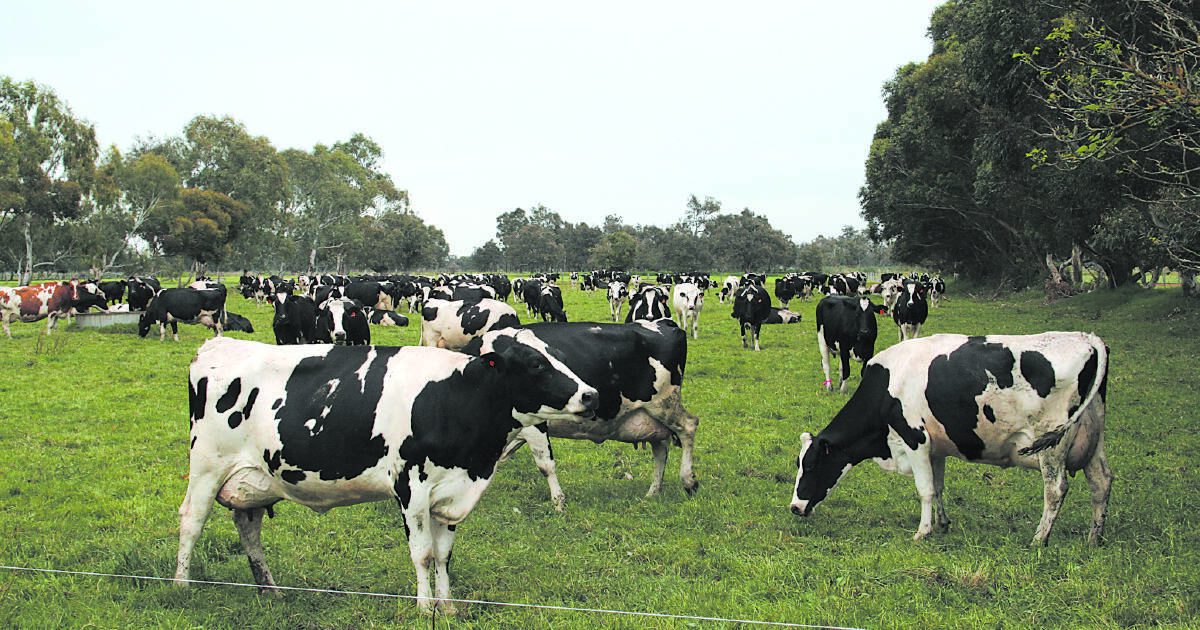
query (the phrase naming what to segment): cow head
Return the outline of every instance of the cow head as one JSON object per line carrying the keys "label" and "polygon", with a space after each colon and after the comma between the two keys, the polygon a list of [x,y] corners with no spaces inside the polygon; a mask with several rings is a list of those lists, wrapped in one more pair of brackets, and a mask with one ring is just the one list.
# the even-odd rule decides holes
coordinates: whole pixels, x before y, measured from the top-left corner
{"label": "cow head", "polygon": [[500,355],[510,362],[517,361],[519,368],[509,377],[514,379],[511,387],[514,397],[513,417],[523,425],[529,426],[553,419],[577,420],[581,417],[594,420],[600,397],[595,389],[585,382],[556,357],[557,352],[540,339],[531,330],[517,329],[503,329],[491,331],[474,339],[460,350],[464,353],[484,357],[491,353]]}
{"label": "cow head", "polygon": [[326,300],[318,311],[316,319],[317,338],[326,339],[340,345],[370,343],[370,333],[366,318],[362,308],[355,301],[344,298]]}
{"label": "cow head", "polygon": [[815,437],[810,433],[806,432],[801,435],[801,449],[797,458],[798,471],[790,508],[792,513],[801,517],[809,516],[816,505],[826,498],[853,466],[850,457],[823,437]]}
{"label": "cow head", "polygon": [[859,298],[856,319],[856,335],[850,352],[857,360],[865,362],[874,355],[874,347],[878,331],[875,315],[880,314],[886,314],[888,309],[886,305],[876,305],[867,298]]}

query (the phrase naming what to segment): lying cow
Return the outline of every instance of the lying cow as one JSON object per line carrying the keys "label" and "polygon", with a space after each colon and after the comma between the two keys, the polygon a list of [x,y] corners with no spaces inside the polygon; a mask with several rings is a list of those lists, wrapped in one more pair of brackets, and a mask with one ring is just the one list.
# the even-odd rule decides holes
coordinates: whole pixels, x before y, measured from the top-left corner
{"label": "lying cow", "polygon": [[516,311],[506,303],[496,300],[487,299],[476,301],[451,301],[430,299],[426,302],[422,309],[422,330],[421,345],[457,350],[463,347],[473,339],[493,329],[508,328],[517,328],[521,325]]}
{"label": "lying cow", "polygon": [[[175,577],[185,587],[193,552],[214,501],[230,509],[256,583],[264,590],[276,587],[261,546],[262,517],[278,501],[288,499],[322,513],[334,507],[393,499],[400,504],[417,579],[417,602],[420,609],[453,613],[447,568],[458,526],[470,513],[490,483],[509,434],[522,426],[517,417],[539,422],[546,417],[592,416],[597,405],[598,393],[551,355],[529,334],[519,334],[503,349],[478,358],[435,348],[367,346],[275,346],[226,338],[209,340],[199,350],[189,370],[190,458],[188,489],[180,507],[180,540]],[[429,586],[431,568],[436,588]]]}
{"label": "lying cow", "polygon": [[766,325],[781,324],[791,324],[801,322],[802,318],[801,314],[782,308],[772,306],[768,315],[763,319],[762,324]]}
{"label": "lying cow", "polygon": [[203,325],[213,330],[217,337],[221,336],[225,323],[226,288],[222,285],[216,290],[202,290],[186,287],[164,289],[152,298],[144,313],[140,316],[138,324],[138,333],[140,337],[146,337],[152,325],[158,323],[160,328],[160,341],[165,339],[166,326],[170,323],[175,341],[179,341],[178,330],[178,323],[195,324]]}
{"label": "lying cow", "polygon": [[[653,478],[646,497],[655,496],[661,491],[671,442],[681,446],[680,476],[684,490],[691,496],[699,488],[691,465],[698,419],[683,407],[681,390],[687,355],[687,335],[670,318],[652,322],[640,321],[632,324],[579,322],[562,324],[534,323],[523,328],[551,348],[551,352],[599,393],[598,422],[581,422],[568,418],[545,416],[546,424],[526,427],[506,449],[505,457],[527,442],[541,472],[546,476],[555,508],[561,511],[566,501],[557,479],[556,469],[547,435],[560,438],[592,440],[597,443],[612,440],[634,444],[650,443],[654,461]],[[523,333],[516,330],[491,331],[466,346],[461,351],[477,356],[502,347],[514,337]]]}
{"label": "lying cow", "polygon": [[1068,488],[1067,474],[1083,470],[1090,489],[1093,517],[1088,541],[1098,542],[1102,537],[1112,477],[1104,451],[1105,403],[1109,350],[1097,336],[1076,332],[1049,332],[1035,335],[970,337],[944,334],[906,341],[877,354],[864,368],[862,384],[828,426],[816,435],[803,434],[791,511],[798,516],[809,516],[816,504],[825,499],[851,467],[871,458],[886,470],[898,471],[915,478],[922,505],[916,540],[932,532],[935,521],[942,530],[949,525],[942,499],[946,456],[954,456],[972,462],[1040,469],[1045,484],[1043,515],[1032,543],[1045,545]]}

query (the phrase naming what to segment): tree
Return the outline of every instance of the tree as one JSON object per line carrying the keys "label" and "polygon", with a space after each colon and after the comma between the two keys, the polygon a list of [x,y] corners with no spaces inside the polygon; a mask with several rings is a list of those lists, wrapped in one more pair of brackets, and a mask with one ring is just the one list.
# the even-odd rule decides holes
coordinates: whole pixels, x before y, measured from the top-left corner
{"label": "tree", "polygon": [[385,211],[378,216],[364,216],[359,219],[362,228],[356,231],[354,240],[355,246],[347,248],[347,252],[356,265],[382,273],[393,270],[410,271],[426,268],[435,268],[447,259],[449,251],[443,232],[439,229],[426,223],[414,214],[395,209]]}
{"label": "tree", "polygon": [[503,269],[503,253],[494,240],[489,239],[485,244],[477,248],[471,255],[467,264],[470,269],[478,271],[497,270]]}
{"label": "tree", "polygon": [[687,203],[687,211],[680,224],[688,232],[693,236],[698,237],[703,234],[709,222],[716,216],[720,214],[721,208],[721,203],[713,198],[706,196],[703,202],[699,201],[695,195],[691,195]]}
{"label": "tree", "polygon": [[747,272],[769,272],[788,267],[796,258],[796,247],[789,237],[771,226],[767,217],[754,214],[747,208],[738,214],[720,215],[711,220],[708,226],[706,240],[717,264],[724,270]]}
{"label": "tree", "polygon": [[97,228],[102,242],[97,275],[104,276],[128,249],[146,221],[161,205],[176,202],[181,192],[181,179],[163,156],[155,154],[144,154],[136,158],[124,158],[115,147],[111,147],[99,166],[95,194],[99,209],[90,222]]}
{"label": "tree", "polygon": [[162,204],[151,214],[143,225],[141,235],[160,253],[170,256],[182,256],[194,263],[197,273],[202,273],[208,265],[222,263],[231,252],[230,243],[235,240],[250,213],[248,206],[221,193],[206,190],[184,189],[177,201]]}
{"label": "tree", "polygon": [[633,269],[637,259],[637,242],[633,236],[624,231],[615,231],[606,234],[598,245],[591,252],[590,261],[594,267],[627,271]]}
{"label": "tree", "polygon": [[[30,82],[18,83],[7,77],[0,77],[0,119],[6,123],[0,134],[0,148],[6,152],[0,159],[0,174],[3,190],[0,197],[6,204],[0,207],[0,230],[11,222],[21,231],[24,241],[22,284],[30,282],[34,265],[34,235],[39,230],[50,231],[57,221],[73,219],[79,215],[82,197],[90,191],[93,181],[98,147],[93,126],[77,118],[66,104],[60,101],[53,90]],[[11,168],[16,165],[15,179]]]}

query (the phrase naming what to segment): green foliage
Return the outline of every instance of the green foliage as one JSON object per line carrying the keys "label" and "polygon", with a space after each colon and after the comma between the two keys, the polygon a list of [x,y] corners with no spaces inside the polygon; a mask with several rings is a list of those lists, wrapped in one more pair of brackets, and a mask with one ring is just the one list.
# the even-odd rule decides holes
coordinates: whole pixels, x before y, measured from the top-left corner
{"label": "green foliage", "polygon": [[[812,518],[800,521],[788,512],[800,432],[821,429],[847,399],[824,391],[812,320],[816,301],[791,303],[805,323],[764,328],[762,352],[743,351],[728,306],[710,298],[701,317],[700,340],[690,341],[683,403],[700,418],[695,461],[701,489],[689,499],[677,483],[678,450],[672,450],[662,497],[643,499],[652,469],[649,451],[624,444],[555,440],[554,449],[568,504],[562,515],[552,509],[544,480],[524,448],[500,466],[495,482],[458,533],[450,575],[454,596],[469,599],[850,627],[923,628],[1059,628],[1192,627],[1199,616],[1200,474],[1194,463],[1200,440],[1194,425],[1196,331],[1200,312],[1175,289],[1103,291],[1047,305],[1032,291],[1000,301],[980,301],[952,282],[949,302],[930,313],[929,333],[1029,333],[1052,329],[1096,331],[1112,349],[1106,445],[1115,474],[1106,545],[1095,549],[1084,542],[1091,517],[1081,476],[1072,485],[1048,549],[1026,548],[1042,509],[1041,476],[1032,471],[948,461],[946,499],[953,524],[948,532],[913,543],[920,508],[912,480],[867,463],[855,468]],[[180,501],[188,483],[186,371],[197,347],[212,333],[183,325],[179,343],[137,338],[131,329],[64,328],[48,338],[40,324],[14,324],[14,340],[0,339],[0,559],[8,566],[170,577],[174,570]],[[456,619],[422,618],[411,601],[290,591],[278,600],[247,588],[201,585],[182,591],[168,583],[88,576],[5,571],[0,580],[0,625],[9,627],[316,628],[734,628],[739,624],[468,604]],[[400,515],[392,501],[337,509],[322,516],[284,501],[263,528],[265,550],[278,583],[288,586],[413,595],[416,586]],[[197,547],[193,576],[199,579],[244,583],[252,580],[227,509],[216,505]],[[563,288],[572,319],[603,321],[609,316],[602,296]],[[230,308],[252,319],[258,333],[231,335],[270,343],[271,308],[231,296]],[[393,346],[415,343],[416,329],[374,329],[375,341]],[[896,328],[883,319],[878,348],[896,343]]]}
{"label": "green foliage", "polygon": [[230,251],[229,243],[236,238],[249,214],[248,206],[222,194],[207,190],[185,189],[181,193],[178,201],[162,205],[149,216],[143,227],[142,236],[167,256],[184,256],[201,264],[218,264],[225,260]]}
{"label": "green foliage", "polygon": [[634,264],[637,259],[638,249],[637,242],[632,235],[622,231],[615,231],[605,235],[599,245],[593,248],[589,261],[593,267],[621,270],[630,270],[634,268]]}

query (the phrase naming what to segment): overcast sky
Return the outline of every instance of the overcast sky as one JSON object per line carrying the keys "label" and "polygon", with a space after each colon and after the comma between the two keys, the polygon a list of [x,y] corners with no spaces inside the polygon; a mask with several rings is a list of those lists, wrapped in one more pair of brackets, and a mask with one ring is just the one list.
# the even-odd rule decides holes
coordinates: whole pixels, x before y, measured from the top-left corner
{"label": "overcast sky", "polygon": [[668,226],[684,216],[688,196],[716,198],[726,213],[748,208],[800,243],[862,225],[857,198],[874,127],[886,117],[880,89],[907,62],[924,61],[932,48],[926,34],[932,12],[943,0],[868,0],[846,3],[799,0],[775,2],[344,2],[51,2],[18,0],[5,4],[5,34],[0,40],[0,74],[49,86],[81,118],[94,124],[102,147],[130,148],[136,138],[177,136],[195,115],[230,116],[280,149],[329,145],[363,132],[384,148],[384,167],[398,187],[407,189],[416,214],[444,231],[453,255],[466,255],[495,235],[495,216],[518,207],[547,206],[570,222],[602,226],[605,215],[617,214],[630,224]]}

